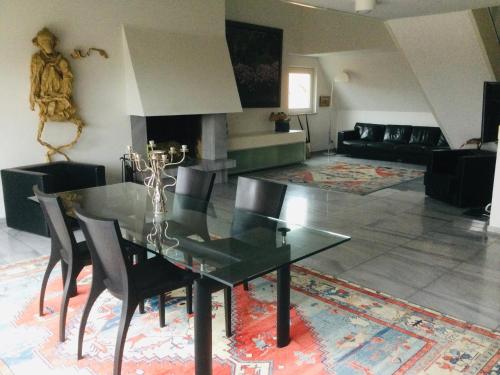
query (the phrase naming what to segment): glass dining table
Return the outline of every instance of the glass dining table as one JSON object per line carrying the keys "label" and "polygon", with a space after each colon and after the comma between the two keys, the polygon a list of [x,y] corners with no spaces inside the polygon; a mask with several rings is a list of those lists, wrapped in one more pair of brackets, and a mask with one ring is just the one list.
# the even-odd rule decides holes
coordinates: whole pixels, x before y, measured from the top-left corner
{"label": "glass dining table", "polygon": [[286,347],[290,340],[290,264],[337,246],[349,240],[348,236],[259,215],[246,211],[226,208],[228,205],[210,203],[167,191],[167,212],[160,215],[153,214],[150,193],[145,186],[133,183],[119,183],[109,185],[59,193],[69,216],[75,207],[79,207],[91,215],[118,220],[123,238],[182,267],[190,269],[201,276],[195,281],[194,300],[194,322],[195,374],[212,374],[212,308],[211,293],[216,285],[232,288],[273,271],[277,271],[277,347]]}

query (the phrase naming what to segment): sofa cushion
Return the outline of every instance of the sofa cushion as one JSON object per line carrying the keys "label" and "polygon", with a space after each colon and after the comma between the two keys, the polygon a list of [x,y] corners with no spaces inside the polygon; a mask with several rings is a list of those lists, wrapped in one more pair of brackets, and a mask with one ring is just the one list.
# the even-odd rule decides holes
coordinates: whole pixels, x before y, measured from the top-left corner
{"label": "sofa cushion", "polygon": [[409,142],[411,144],[416,144],[430,146],[436,146],[440,135],[441,131],[439,127],[413,127],[411,135]]}
{"label": "sofa cushion", "polygon": [[345,140],[343,143],[348,146],[353,147],[362,148],[366,147],[367,142],[366,141],[358,140]]}
{"label": "sofa cushion", "polygon": [[357,130],[360,136],[360,139],[365,141],[372,142],[379,142],[383,141],[383,138],[385,130],[385,125],[381,125],[364,123],[357,123],[355,126],[355,130]]}
{"label": "sofa cushion", "polygon": [[449,145],[443,133],[441,132],[440,131],[440,135],[436,146],[442,148],[449,147]]}
{"label": "sofa cushion", "polygon": [[383,141],[388,142],[402,144],[406,144],[409,142],[412,132],[412,127],[403,125],[386,125],[385,130]]}
{"label": "sofa cushion", "polygon": [[376,149],[381,150],[387,151],[391,151],[394,149],[395,145],[394,143],[390,142],[368,142],[367,145],[368,148]]}
{"label": "sofa cushion", "polygon": [[400,145],[395,145],[395,149],[397,153],[398,152],[410,154],[416,154],[429,153],[432,151],[433,147],[421,144],[402,144]]}

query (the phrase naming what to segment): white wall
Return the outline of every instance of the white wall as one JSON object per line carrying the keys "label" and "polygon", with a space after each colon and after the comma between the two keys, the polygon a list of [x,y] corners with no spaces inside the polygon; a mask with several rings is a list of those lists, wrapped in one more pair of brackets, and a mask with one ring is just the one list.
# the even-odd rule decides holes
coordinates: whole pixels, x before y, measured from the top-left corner
{"label": "white wall", "polygon": [[410,65],[439,123],[451,146],[457,148],[468,139],[479,137],[481,130],[482,99],[483,93],[483,82],[495,79],[481,39],[471,12],[465,11],[436,15],[390,20],[387,24]]}
{"label": "white wall", "polygon": [[[270,111],[287,111],[287,67],[292,66],[312,67],[316,70],[318,79],[317,83],[318,95],[331,95],[331,78],[325,74],[325,65],[319,63],[320,59],[316,56],[302,56],[337,51],[350,51],[358,49],[376,49],[395,52],[396,48],[382,21],[365,17],[352,16],[336,12],[309,9],[274,0],[226,0],[226,15],[228,19],[279,28],[284,30],[281,102],[281,108],[249,109],[244,109],[242,114],[228,114],[229,135],[273,129],[274,124],[268,120]],[[329,128],[334,116],[332,109],[327,107],[318,107],[317,113],[309,117],[312,151],[327,149]],[[294,116],[291,123],[293,128],[299,129],[298,122]],[[332,138],[336,139],[336,134],[332,133]]]}
{"label": "white wall", "polygon": [[492,198],[492,205],[491,210],[490,221],[488,230],[498,233],[500,233],[500,155],[500,149],[497,149],[497,154],[495,168],[495,172],[493,189]]}
{"label": "white wall", "polygon": [[[287,112],[287,69],[292,66],[307,67],[315,69],[317,80],[317,90],[316,101],[320,95],[330,95],[331,87],[329,82],[326,78],[317,58],[304,56],[292,55],[288,55],[286,59],[286,64],[283,62],[282,93],[282,108],[252,108],[244,109],[242,113],[234,113],[227,116],[228,121],[229,135],[235,135],[274,130],[274,122],[269,121],[269,114],[273,111],[283,111]],[[309,120],[311,139],[311,147],[313,151],[324,150],[328,148],[328,133],[330,125],[330,108],[318,106],[316,113],[308,116]],[[290,124],[292,129],[301,129],[296,116],[292,116]],[[305,117],[301,116],[304,127],[305,125]]]}
{"label": "white wall", "polygon": [[336,129],[341,130],[352,130],[357,122],[362,122],[380,124],[406,125],[421,126],[433,126],[437,127],[438,125],[432,113],[426,112],[410,112],[388,111],[375,111],[353,110],[339,110],[335,115]]}
{"label": "white wall", "polygon": [[[331,11],[320,10],[316,9],[303,8],[303,14],[301,28],[304,32],[301,40],[302,44],[301,52],[305,54],[317,54],[343,51],[364,50],[370,49],[391,51],[397,50],[383,22],[378,19]],[[298,22],[298,20],[293,20],[293,22]]]}
{"label": "white wall", "polygon": [[[275,123],[268,120],[270,112],[282,111],[287,112],[287,94],[288,90],[287,69],[291,66],[297,66],[314,68],[317,75],[317,95],[330,95],[330,84],[323,72],[316,57],[301,56],[295,53],[302,51],[302,37],[307,33],[299,26],[303,16],[303,8],[273,0],[226,0],[226,17],[231,20],[256,24],[283,29],[283,50],[282,71],[281,108],[244,108],[242,113],[228,114],[228,125],[229,135],[242,134],[263,131],[272,131]],[[317,113],[309,116],[309,120],[311,135],[311,146],[313,151],[326,149],[328,145],[328,131],[330,124],[330,108],[318,108]],[[291,123],[292,128],[299,129],[298,121],[293,117]]]}
{"label": "white wall", "polygon": [[334,80],[335,76],[344,71],[349,74],[349,82],[334,83],[335,125],[335,131],[353,129],[356,122],[426,126],[438,126],[436,121],[412,71],[400,51],[360,50],[359,51],[337,52],[320,56],[319,60],[323,69],[330,80]]}
{"label": "white wall", "polygon": [[[35,141],[38,121],[38,114],[29,110],[28,98],[29,92],[29,67],[31,55],[37,50],[30,41],[43,26],[49,27],[60,39],[58,49],[68,58],[73,48],[87,48],[92,46],[105,49],[110,57],[106,60],[96,55],[80,60],[69,59],[75,76],[74,85],[74,98],[87,125],[79,142],[69,153],[74,161],[98,163],[106,166],[108,181],[118,181],[120,168],[119,158],[131,140],[129,119],[125,111],[124,61],[121,24],[161,29],[181,33],[223,34],[225,14],[224,0],[148,0],[107,1],[95,0],[1,0],[0,5],[0,44],[4,51],[0,60],[0,122],[2,129],[0,140],[0,169],[35,163],[44,162],[45,149]],[[57,144],[73,137],[75,126],[50,122],[43,137]],[[4,216],[3,198],[0,192],[0,216]]]}

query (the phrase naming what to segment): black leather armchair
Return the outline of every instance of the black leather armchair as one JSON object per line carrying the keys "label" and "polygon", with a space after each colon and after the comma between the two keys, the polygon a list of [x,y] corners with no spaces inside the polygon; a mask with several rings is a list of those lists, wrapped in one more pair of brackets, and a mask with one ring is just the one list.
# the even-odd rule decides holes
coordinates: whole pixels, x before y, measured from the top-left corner
{"label": "black leather armchair", "polygon": [[425,192],[428,196],[451,204],[460,207],[483,207],[491,202],[493,186],[496,157],[496,153],[492,152],[473,150],[436,150],[432,152],[431,159],[426,171],[424,180],[425,186]]}
{"label": "black leather armchair", "polygon": [[52,193],[97,186],[105,185],[105,166],[62,161],[57,162],[25,166],[2,170],[1,175],[7,226],[13,228],[49,237],[48,227],[44,220],[42,212],[38,204],[27,197],[33,196],[33,186],[37,185],[43,193]]}

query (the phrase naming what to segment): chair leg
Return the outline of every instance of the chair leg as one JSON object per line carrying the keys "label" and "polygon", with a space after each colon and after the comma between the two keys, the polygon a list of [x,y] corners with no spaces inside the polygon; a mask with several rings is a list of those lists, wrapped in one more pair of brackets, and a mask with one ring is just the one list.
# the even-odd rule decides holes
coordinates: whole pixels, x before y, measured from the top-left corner
{"label": "chair leg", "polygon": [[[68,273],[69,266],[63,261],[61,263],[62,276],[63,282],[63,289],[65,285],[67,277],[71,274]],[[71,283],[69,291],[69,297],[72,297],[76,295],[77,293],[76,281],[72,283]]]}
{"label": "chair leg", "polygon": [[186,293],[186,310],[187,314],[191,314],[193,313],[192,306],[192,285],[190,284],[191,285],[187,285],[185,289]]}
{"label": "chair leg", "polygon": [[224,301],[225,319],[225,323],[226,337],[231,337],[232,335],[231,313],[232,309],[232,288],[226,287],[224,289]]}
{"label": "chair leg", "polygon": [[44,304],[44,300],[46,288],[50,274],[57,263],[60,259],[60,258],[56,253],[55,251],[52,251],[50,255],[50,256],[47,268],[43,277],[40,294],[39,303],[39,315],[43,317]]}
{"label": "chair leg", "polygon": [[122,310],[115,350],[113,375],[121,375],[122,359],[127,332],[130,324],[131,319],[136,308],[138,303],[131,301],[127,298],[124,298],[122,306]]}
{"label": "chair leg", "polygon": [[[76,285],[76,279],[78,275],[82,268],[83,267],[74,264],[67,267],[67,274],[61,303],[59,325],[59,341],[64,343],[65,339],[65,327],[67,311],[69,300],[71,297],[71,290],[74,285]],[[63,261],[60,263],[64,263]]]}
{"label": "chair leg", "polygon": [[[136,260],[135,265],[136,265],[145,261],[146,259],[147,261],[147,255],[145,251],[143,252],[141,252],[134,255]],[[139,310],[140,314],[144,314],[145,312],[145,302],[146,301],[143,300],[139,301]]]}
{"label": "chair leg", "polygon": [[83,312],[80,324],[78,338],[78,342],[77,359],[82,359],[83,358],[82,354],[82,350],[84,334],[87,321],[91,310],[93,305],[97,299],[102,293],[105,289],[104,285],[101,280],[96,280],[96,276],[93,275],[92,286],[85,306]]}
{"label": "chair leg", "polygon": [[158,310],[159,308],[159,318],[160,326],[161,328],[165,327],[165,294],[163,293],[159,295]]}
{"label": "chair leg", "polygon": [[249,290],[249,286],[248,282],[244,282],[243,285],[245,291],[248,291]]}

